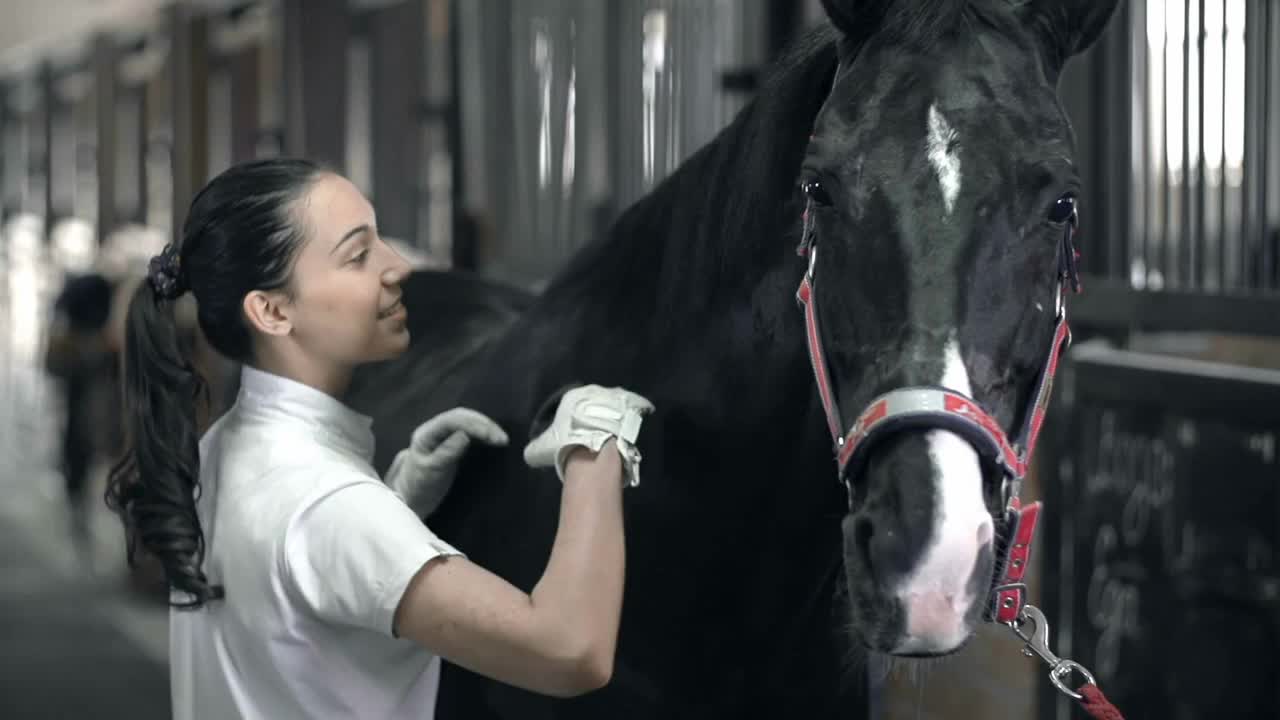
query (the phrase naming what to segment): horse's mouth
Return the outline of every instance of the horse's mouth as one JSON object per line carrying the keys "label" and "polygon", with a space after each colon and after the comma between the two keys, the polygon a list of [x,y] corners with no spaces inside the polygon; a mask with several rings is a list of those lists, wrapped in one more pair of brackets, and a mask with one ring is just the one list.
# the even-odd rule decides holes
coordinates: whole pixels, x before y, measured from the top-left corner
{"label": "horse's mouth", "polygon": [[975,632],[969,631],[958,644],[949,649],[938,651],[910,650],[903,652],[897,652],[891,653],[894,657],[917,660],[923,660],[943,658],[954,655],[960,652],[970,644],[975,636]]}

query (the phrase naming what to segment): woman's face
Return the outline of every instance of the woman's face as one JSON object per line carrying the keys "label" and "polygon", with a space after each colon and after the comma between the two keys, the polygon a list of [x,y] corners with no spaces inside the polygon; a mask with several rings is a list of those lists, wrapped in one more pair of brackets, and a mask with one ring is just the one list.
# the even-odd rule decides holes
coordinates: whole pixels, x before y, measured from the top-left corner
{"label": "woman's face", "polygon": [[405,260],[379,237],[373,208],[353,184],[336,175],[324,175],[315,182],[297,209],[306,227],[306,240],[298,251],[293,274],[293,297],[289,314],[295,342],[315,359],[345,367],[387,359],[404,351],[409,345],[406,310],[401,301],[401,282],[411,270]]}

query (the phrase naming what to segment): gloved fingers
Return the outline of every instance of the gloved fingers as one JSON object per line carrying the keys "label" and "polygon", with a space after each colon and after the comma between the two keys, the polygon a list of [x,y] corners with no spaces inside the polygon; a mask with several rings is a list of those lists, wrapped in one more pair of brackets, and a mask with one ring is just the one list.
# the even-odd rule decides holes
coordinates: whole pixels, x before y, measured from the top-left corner
{"label": "gloved fingers", "polygon": [[403,449],[396,454],[390,467],[384,476],[384,480],[389,487],[397,492],[401,490],[404,483],[405,463],[408,462],[410,453],[408,449]]}
{"label": "gloved fingers", "polygon": [[489,444],[502,446],[508,443],[508,437],[498,424],[486,416],[472,409],[459,407],[440,413],[422,424],[414,431],[410,445],[419,454],[431,454],[441,442],[457,431],[461,431],[476,439]]}
{"label": "gloved fingers", "polygon": [[502,446],[508,444],[508,437],[505,431],[493,420],[479,412],[468,408],[455,408],[449,412],[451,421],[455,422],[457,428],[463,430],[472,438],[488,444]]}
{"label": "gloved fingers", "polygon": [[[570,437],[562,437],[552,429],[548,429],[528,443],[525,447],[523,453],[526,464],[534,468],[558,465],[559,456],[563,448],[581,445],[585,447],[597,449],[600,443],[585,433],[577,433]],[[605,436],[601,433],[601,442]]]}
{"label": "gloved fingers", "polygon": [[523,450],[523,457],[526,464],[534,468],[552,466],[555,462],[559,444],[553,433],[545,431],[527,443]]}
{"label": "gloved fingers", "polygon": [[574,405],[585,404],[594,408],[608,408],[618,413],[622,413],[632,410],[642,415],[650,413],[654,410],[653,404],[643,396],[620,387],[604,387],[596,385],[587,385],[571,389],[565,395],[566,402],[561,405]]}
{"label": "gloved fingers", "polygon": [[651,401],[643,396],[628,390],[621,388],[613,388],[614,392],[618,393],[622,400],[624,409],[634,410],[642,415],[646,415],[654,411],[655,408]]}
{"label": "gloved fingers", "polygon": [[452,461],[462,456],[468,447],[471,441],[471,436],[464,431],[459,430],[452,433],[439,444],[432,453],[434,456]]}
{"label": "gloved fingers", "polygon": [[605,388],[597,386],[585,386],[568,392],[561,407],[570,416],[564,420],[572,428],[607,432],[633,444],[637,439],[643,416],[655,410],[653,404],[644,397],[621,388]]}

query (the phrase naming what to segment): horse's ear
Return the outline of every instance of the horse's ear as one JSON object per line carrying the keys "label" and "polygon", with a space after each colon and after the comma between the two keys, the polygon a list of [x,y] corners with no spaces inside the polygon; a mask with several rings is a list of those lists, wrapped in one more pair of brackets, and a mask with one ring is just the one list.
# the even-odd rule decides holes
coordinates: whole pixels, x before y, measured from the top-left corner
{"label": "horse's ear", "polygon": [[1020,11],[1024,20],[1039,40],[1051,78],[1055,79],[1069,58],[1089,48],[1102,32],[1118,4],[1118,0],[1028,0]]}
{"label": "horse's ear", "polygon": [[822,4],[833,25],[848,37],[861,39],[872,33],[881,23],[891,5],[893,5],[893,0],[822,0]]}

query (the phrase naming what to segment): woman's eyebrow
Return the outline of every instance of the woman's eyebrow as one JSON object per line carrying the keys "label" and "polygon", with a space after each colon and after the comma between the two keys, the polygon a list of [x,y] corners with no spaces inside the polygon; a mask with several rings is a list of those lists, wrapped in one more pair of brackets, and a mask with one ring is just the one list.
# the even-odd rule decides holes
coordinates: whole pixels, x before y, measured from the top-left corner
{"label": "woman's eyebrow", "polygon": [[353,228],[343,235],[341,239],[337,242],[331,250],[330,255],[337,251],[339,247],[348,240],[365,232],[369,231],[371,226],[368,224],[362,224]]}

